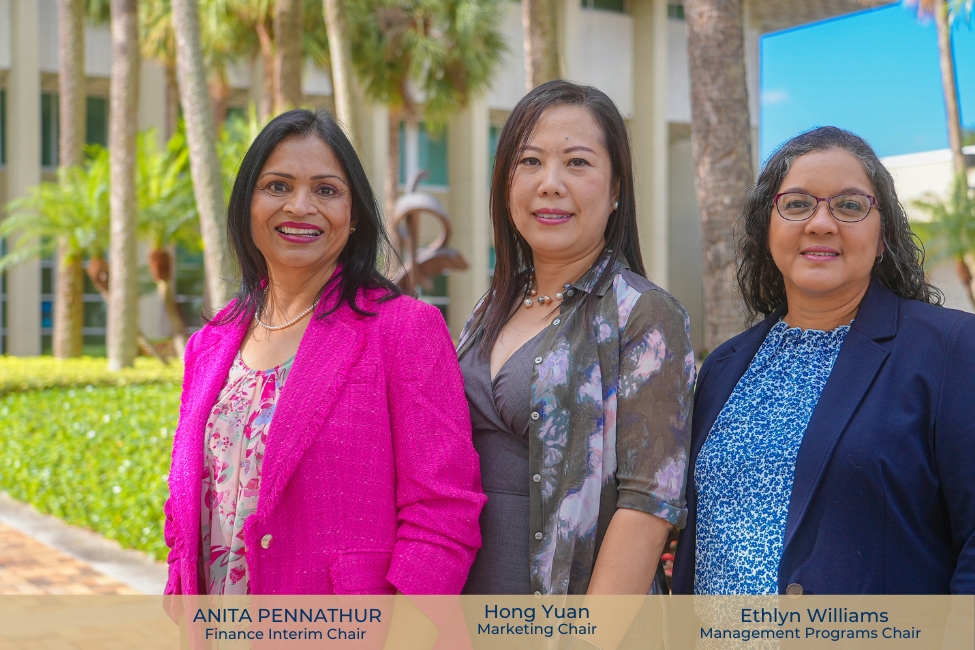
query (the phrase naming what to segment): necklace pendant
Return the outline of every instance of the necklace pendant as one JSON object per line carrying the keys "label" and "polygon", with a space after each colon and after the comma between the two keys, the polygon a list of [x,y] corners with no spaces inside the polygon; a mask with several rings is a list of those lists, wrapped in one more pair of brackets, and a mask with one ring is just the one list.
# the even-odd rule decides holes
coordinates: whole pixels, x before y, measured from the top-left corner
{"label": "necklace pendant", "polygon": [[523,302],[526,308],[530,308],[533,304],[533,302],[531,298],[526,298]]}

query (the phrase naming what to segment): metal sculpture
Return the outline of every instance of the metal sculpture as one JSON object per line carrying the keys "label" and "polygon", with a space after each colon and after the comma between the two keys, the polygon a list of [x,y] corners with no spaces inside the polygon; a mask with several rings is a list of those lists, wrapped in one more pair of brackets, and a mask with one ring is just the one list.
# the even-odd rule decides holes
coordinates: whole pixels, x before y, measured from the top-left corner
{"label": "metal sculpture", "polygon": [[[406,192],[395,201],[390,227],[404,263],[392,274],[392,280],[407,292],[417,285],[429,292],[433,292],[433,279],[449,271],[465,271],[470,267],[460,252],[446,245],[451,235],[451,222],[446,210],[437,198],[428,193],[417,191],[418,184],[428,173],[423,170],[414,174],[408,183]],[[438,221],[441,231],[434,241],[418,249],[420,216],[426,213]]]}

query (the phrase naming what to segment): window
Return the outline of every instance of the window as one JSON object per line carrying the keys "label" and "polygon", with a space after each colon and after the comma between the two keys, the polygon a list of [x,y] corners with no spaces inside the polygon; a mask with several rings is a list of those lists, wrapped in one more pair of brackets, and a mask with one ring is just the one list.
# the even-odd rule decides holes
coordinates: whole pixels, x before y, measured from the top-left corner
{"label": "window", "polygon": [[489,143],[488,141],[489,149],[489,183],[490,181],[490,177],[493,173],[498,142],[501,130],[502,127],[491,125],[489,128]]}
{"label": "window", "polygon": [[58,153],[59,139],[59,103],[57,94],[43,93],[41,97],[41,167],[57,167],[59,159]]}
{"label": "window", "polygon": [[6,165],[6,90],[0,90],[0,165]]}
{"label": "window", "polygon": [[101,97],[86,97],[86,143],[91,144],[97,144],[108,147],[108,102],[107,98]]}
{"label": "window", "polygon": [[625,0],[582,0],[582,8],[595,9],[623,13],[625,10]]}
{"label": "window", "polygon": [[667,7],[668,17],[669,19],[678,20],[684,20],[685,18],[684,6],[680,3],[669,3]]}
{"label": "window", "polygon": [[420,183],[420,187],[446,189],[449,183],[448,168],[448,145],[446,128],[434,133],[428,130],[425,123],[421,122],[415,126],[401,122],[399,138],[400,142],[399,171],[400,184],[404,186],[415,172],[426,169],[428,176]]}

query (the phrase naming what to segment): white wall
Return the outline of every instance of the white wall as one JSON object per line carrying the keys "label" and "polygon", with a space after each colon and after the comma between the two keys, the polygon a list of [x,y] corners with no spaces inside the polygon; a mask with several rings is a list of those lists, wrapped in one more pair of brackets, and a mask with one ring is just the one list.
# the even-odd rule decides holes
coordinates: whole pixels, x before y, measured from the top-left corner
{"label": "white wall", "polygon": [[680,20],[668,20],[668,81],[667,104],[667,122],[690,123],[691,119],[689,70],[687,56],[687,39],[685,22]]}
{"label": "white wall", "polygon": [[[625,118],[632,119],[634,112],[633,74],[633,42],[634,37],[633,18],[627,14],[581,7],[579,0],[567,0],[565,11],[565,27],[561,45],[568,80],[594,86],[606,93],[616,104]],[[641,39],[653,36],[641,34]]]}
{"label": "white wall", "polygon": [[[918,153],[886,157],[881,160],[894,178],[898,197],[912,221],[927,221],[931,218],[926,212],[913,206],[912,202],[919,199],[924,199],[931,195],[946,199],[951,189],[953,173],[950,150],[945,149]],[[953,262],[947,261],[930,268],[928,272],[929,280],[944,292],[946,299],[946,306],[971,312],[973,308],[955,272]],[[965,147],[965,154],[975,154],[975,147]],[[971,183],[975,182],[975,170],[970,170],[969,177]]]}
{"label": "white wall", "polygon": [[10,0],[0,0],[0,69],[9,69],[11,66],[11,23]]}
{"label": "white wall", "polygon": [[506,2],[504,8],[505,14],[500,28],[508,47],[508,51],[499,65],[498,70],[487,94],[487,102],[490,109],[510,111],[525,93],[525,66],[521,2]]}
{"label": "white wall", "polygon": [[[40,20],[39,41],[40,68],[42,72],[55,73],[59,72],[58,55],[58,21],[56,0],[38,0],[38,11]],[[88,24],[85,33],[85,65],[86,75],[97,77],[109,77],[111,70],[111,39],[108,25],[94,25]],[[0,67],[9,67],[9,57],[5,65],[2,54],[4,29],[9,31],[9,19],[4,20],[3,5],[9,5],[9,0],[0,0]]]}

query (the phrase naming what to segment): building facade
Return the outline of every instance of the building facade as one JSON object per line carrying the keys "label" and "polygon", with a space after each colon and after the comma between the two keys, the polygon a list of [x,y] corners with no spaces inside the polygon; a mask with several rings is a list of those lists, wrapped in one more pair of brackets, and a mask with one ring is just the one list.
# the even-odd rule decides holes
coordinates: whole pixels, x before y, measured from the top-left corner
{"label": "building facade", "polygon": [[[683,5],[665,0],[558,0],[557,31],[563,76],[573,81],[597,86],[615,100],[629,124],[634,152],[641,246],[651,280],[672,292],[687,308],[695,324],[703,320],[700,240],[691,152],[689,84]],[[494,263],[488,209],[488,192],[495,140],[509,112],[525,91],[523,36],[520,2],[508,3],[502,26],[509,50],[489,90],[452,119],[443,132],[429,132],[424,124],[400,127],[402,182],[422,168],[430,172],[424,189],[441,199],[452,218],[453,233],[450,245],[463,253],[471,268],[440,281],[434,294],[422,297],[442,308],[452,333],[457,336],[476,301],[488,287]],[[57,162],[57,20],[55,0],[0,0],[0,201],[0,205],[23,195],[43,179],[52,179]],[[51,261],[37,260],[6,272],[3,295],[3,351],[17,355],[37,354],[49,347],[53,273]],[[746,0],[746,63],[753,132],[753,151],[757,152],[759,77],[759,38],[765,33],[884,4],[889,0]],[[102,143],[107,133],[107,103],[111,54],[108,26],[90,26],[86,29],[86,73],[88,78],[89,140]],[[363,108],[363,142],[360,153],[375,189],[383,188],[389,125],[384,107]],[[165,74],[160,65],[144,60],[140,85],[139,127],[164,133],[166,96]],[[232,69],[230,107],[240,109],[257,100],[261,83],[259,62],[245,62]],[[329,74],[307,65],[303,88],[310,105],[328,107],[332,104]],[[149,337],[165,337],[168,326],[154,293],[140,300],[141,327]],[[95,347],[104,335],[104,307],[96,293],[86,295],[86,342]],[[701,348],[701,328],[694,324],[693,341]],[[422,224],[421,237],[434,237]]]}

